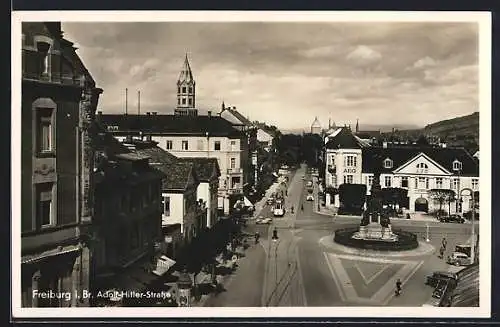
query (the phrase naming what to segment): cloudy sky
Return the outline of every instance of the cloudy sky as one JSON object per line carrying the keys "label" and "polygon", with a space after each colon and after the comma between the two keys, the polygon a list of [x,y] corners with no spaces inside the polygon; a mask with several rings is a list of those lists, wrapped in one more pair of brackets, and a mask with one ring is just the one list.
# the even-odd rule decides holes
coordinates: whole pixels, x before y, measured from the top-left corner
{"label": "cloudy sky", "polygon": [[205,110],[218,110],[223,100],[253,120],[265,121],[284,129],[307,129],[317,115],[324,126],[330,117],[336,124],[355,123],[359,117],[361,129],[375,125],[413,125],[422,126],[440,120],[468,114],[478,110],[478,26],[472,23],[248,23],[207,23],[164,22],[156,23],[62,23],[66,38],[74,42],[82,59],[104,92],[99,107],[105,113],[124,113],[125,87],[129,89],[129,113],[137,110],[137,90],[141,90],[141,112],[152,111],[171,113],[176,103],[176,82],[187,51],[197,84],[197,106]]}

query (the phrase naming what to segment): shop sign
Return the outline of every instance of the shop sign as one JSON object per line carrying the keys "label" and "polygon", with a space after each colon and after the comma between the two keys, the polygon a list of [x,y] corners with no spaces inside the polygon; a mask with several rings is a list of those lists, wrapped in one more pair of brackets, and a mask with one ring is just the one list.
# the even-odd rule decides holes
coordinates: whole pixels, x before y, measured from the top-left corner
{"label": "shop sign", "polygon": [[344,171],[344,173],[348,174],[352,174],[356,173],[356,168],[345,168]]}

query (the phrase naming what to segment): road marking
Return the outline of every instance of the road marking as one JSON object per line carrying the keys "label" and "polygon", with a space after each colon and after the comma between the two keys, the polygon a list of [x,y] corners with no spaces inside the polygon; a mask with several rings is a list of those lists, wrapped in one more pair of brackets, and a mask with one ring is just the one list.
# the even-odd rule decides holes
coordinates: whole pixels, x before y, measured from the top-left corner
{"label": "road marking", "polygon": [[358,263],[355,263],[354,266],[357,270],[366,284],[368,285],[369,284],[389,267],[388,265],[382,265],[382,267],[374,274],[370,277],[366,277],[359,265]]}
{"label": "road marking", "polygon": [[[326,261],[343,302],[350,302],[362,304],[381,305],[386,305],[393,298],[394,280],[401,279],[404,285],[416,272],[423,265],[424,261],[390,260],[385,259],[375,260],[377,259],[348,255],[337,255],[324,252]],[[376,274],[379,275],[391,265],[398,264],[403,266],[373,295],[369,298],[359,296],[352,283],[352,281],[343,264],[342,259],[353,261],[359,261],[385,263],[385,267]],[[366,283],[369,280],[364,277],[356,263],[354,266],[364,280],[367,286],[376,278],[370,278],[370,282]]]}

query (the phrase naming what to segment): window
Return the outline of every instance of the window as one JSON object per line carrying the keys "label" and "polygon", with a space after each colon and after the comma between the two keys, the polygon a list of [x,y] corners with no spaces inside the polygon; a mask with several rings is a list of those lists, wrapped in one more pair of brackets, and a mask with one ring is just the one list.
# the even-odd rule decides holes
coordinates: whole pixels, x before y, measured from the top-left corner
{"label": "window", "polygon": [[373,181],[374,177],[372,176],[368,176],[368,185],[370,188],[373,184]]}
{"label": "window", "polygon": [[441,177],[437,177],[436,180],[436,188],[439,189],[443,188],[443,178]]}
{"label": "window", "polygon": [[231,158],[230,161],[230,168],[233,169],[236,167],[236,160],[235,158]]}
{"label": "window", "polygon": [[459,180],[460,179],[457,178],[453,179],[453,189],[457,189],[458,191],[459,185]]}
{"label": "window", "polygon": [[418,163],[416,167],[417,169],[417,174],[424,174],[428,172],[428,167],[426,163]]}
{"label": "window", "polygon": [[385,184],[385,187],[391,187],[391,178],[392,180],[391,176],[385,176],[384,180]]}
{"label": "window", "polygon": [[214,146],[214,150],[216,151],[220,151],[221,149],[221,142],[219,141],[215,141]]}
{"label": "window", "polygon": [[426,178],[425,181],[425,188],[428,189],[429,189],[429,178]]}
{"label": "window", "polygon": [[231,140],[231,144],[230,142],[231,146],[232,146],[236,145],[236,141],[235,140]]}
{"label": "window", "polygon": [[418,188],[421,189],[425,189],[426,185],[426,180],[428,180],[424,177],[419,177],[418,180]]}
{"label": "window", "polygon": [[45,183],[43,184],[39,184],[36,186],[37,192],[37,218],[38,216],[40,226],[43,227],[51,226],[55,225],[55,217],[53,201],[53,183]]}
{"label": "window", "polygon": [[191,87],[189,87],[189,93],[193,93],[193,88]]}
{"label": "window", "polygon": [[460,161],[456,160],[453,163],[453,169],[454,171],[458,171],[462,170],[462,163]]}
{"label": "window", "polygon": [[181,103],[181,99],[179,97],[177,103],[178,101],[178,105],[182,104]]}
{"label": "window", "polygon": [[178,91],[176,92],[181,93],[181,89],[182,88],[178,87]]}
{"label": "window", "polygon": [[353,175],[344,175],[344,184],[352,184],[353,182]]}
{"label": "window", "polygon": [[415,188],[418,188],[418,178],[414,178],[415,183],[413,184],[415,184]]}
{"label": "window", "polygon": [[190,98],[188,98],[188,104],[191,105],[192,105],[192,99]]}
{"label": "window", "polygon": [[182,87],[182,93],[186,93],[186,87]]}
{"label": "window", "polygon": [[408,188],[409,183],[408,182],[408,177],[404,176],[402,177],[401,178],[401,187],[406,188]]}
{"label": "window", "polygon": [[184,98],[182,98],[182,104],[185,105],[186,103],[186,99]]}
{"label": "window", "polygon": [[356,158],[357,160],[356,156],[346,156],[345,159],[345,166],[348,167],[356,167]]}
{"label": "window", "polygon": [[384,160],[384,168],[385,168],[389,169],[393,167],[393,161],[390,159],[388,158]]}
{"label": "window", "polygon": [[473,178],[471,182],[472,186],[472,188],[473,190],[477,190],[479,187],[479,179]]}
{"label": "window", "polygon": [[187,140],[183,140],[182,143],[182,150],[188,150],[188,142]]}
{"label": "window", "polygon": [[38,153],[48,153],[53,152],[53,128],[54,128],[52,120],[53,118],[53,109],[49,108],[38,108],[36,112],[37,116],[37,127]]}
{"label": "window", "polygon": [[173,148],[173,141],[171,140],[167,140],[166,143],[166,149],[168,150],[172,150]]}
{"label": "window", "polygon": [[231,188],[233,189],[238,188],[240,187],[241,179],[240,177],[233,177],[231,180]]}
{"label": "window", "polygon": [[163,215],[168,217],[169,215],[170,217],[170,197],[166,196],[163,196],[162,205],[163,203]]}

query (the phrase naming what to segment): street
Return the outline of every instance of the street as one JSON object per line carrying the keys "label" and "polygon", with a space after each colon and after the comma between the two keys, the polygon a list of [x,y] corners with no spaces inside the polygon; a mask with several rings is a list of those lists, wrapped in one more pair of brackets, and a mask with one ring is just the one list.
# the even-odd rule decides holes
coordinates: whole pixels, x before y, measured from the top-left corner
{"label": "street", "polygon": [[[421,306],[430,299],[433,289],[424,284],[427,275],[439,270],[457,269],[436,256],[443,237],[448,241],[445,257],[453,251],[456,244],[465,243],[469,240],[471,224],[457,224],[398,219],[390,220],[394,230],[400,229],[417,234],[421,244],[417,250],[399,253],[383,254],[374,254],[355,249],[346,251],[333,242],[333,234],[336,229],[359,226],[360,218],[354,217],[335,217],[317,213],[315,209],[316,201],[306,201],[305,183],[302,179],[306,169],[302,167],[289,182],[285,206],[287,210],[285,216],[273,218],[273,223],[269,225],[255,225],[254,220],[249,220],[246,232],[253,233],[257,230],[261,233],[261,240],[258,245],[251,244],[244,258],[240,259],[238,269],[225,286],[226,291],[207,301],[206,306]],[[403,294],[397,298],[394,297],[395,282],[399,278],[403,283]],[[270,206],[266,206],[254,217],[273,217]],[[275,227],[278,233],[278,240],[271,240],[271,232]],[[427,234],[427,225],[429,225],[429,242],[426,242]],[[293,205],[295,210],[292,215],[290,208]]]}

